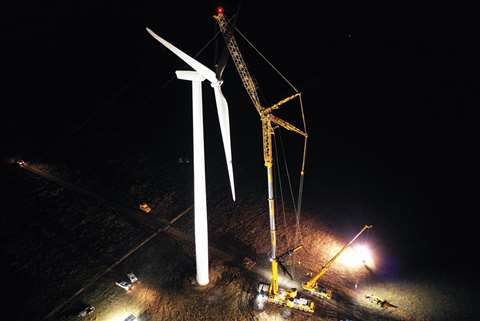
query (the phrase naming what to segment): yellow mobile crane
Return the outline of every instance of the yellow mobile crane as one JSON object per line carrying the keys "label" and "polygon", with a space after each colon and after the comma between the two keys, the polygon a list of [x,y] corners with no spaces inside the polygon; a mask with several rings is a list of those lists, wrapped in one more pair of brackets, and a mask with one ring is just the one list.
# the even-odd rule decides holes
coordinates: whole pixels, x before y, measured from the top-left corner
{"label": "yellow mobile crane", "polygon": [[372,228],[372,225],[365,225],[359,233],[348,243],[343,246],[321,269],[316,275],[312,277],[309,281],[302,284],[303,289],[314,295],[318,297],[327,299],[331,299],[333,295],[333,291],[331,289],[327,289],[322,287],[317,284],[318,280],[326,273],[334,262],[365,230]]}
{"label": "yellow mobile crane", "polygon": [[[267,169],[268,193],[269,215],[272,253],[270,258],[272,275],[270,285],[260,284],[258,288],[259,295],[257,299],[299,310],[311,313],[314,313],[314,305],[313,301],[303,298],[297,298],[297,289],[291,289],[287,290],[279,288],[278,265],[282,266],[279,259],[285,255],[277,256],[276,251],[275,205],[274,196],[272,144],[272,136],[274,132],[273,124],[299,134],[305,138],[304,152],[306,147],[307,133],[301,130],[289,123],[273,115],[272,112],[277,109],[282,105],[301,95],[298,91],[293,95],[284,99],[269,107],[263,107],[260,102],[256,85],[249,71],[241,53],[233,33],[225,16],[223,8],[219,7],[214,17],[218,24],[225,41],[228,50],[239,74],[243,84],[252,102],[260,117],[262,128],[264,164]],[[304,161],[302,165],[301,177],[303,177],[304,167]],[[289,254],[293,253],[296,249],[286,252]]]}

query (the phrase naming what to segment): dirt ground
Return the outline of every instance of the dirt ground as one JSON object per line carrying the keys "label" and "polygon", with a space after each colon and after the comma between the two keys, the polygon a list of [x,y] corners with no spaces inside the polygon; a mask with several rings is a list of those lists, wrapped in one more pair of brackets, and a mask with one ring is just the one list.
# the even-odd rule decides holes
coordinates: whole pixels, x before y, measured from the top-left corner
{"label": "dirt ground", "polygon": [[[254,289],[259,280],[268,281],[270,276],[268,257],[270,249],[267,209],[263,187],[239,188],[241,198],[233,205],[224,184],[211,180],[209,187],[209,238],[212,246],[231,256],[230,260],[211,250],[211,284],[203,289],[195,285],[195,266],[193,246],[191,242],[161,233],[120,264],[99,279],[51,318],[57,320],[78,320],[77,312],[85,303],[95,306],[95,311],[83,320],[121,321],[130,314],[136,315],[141,321],[154,320],[364,320],[473,320],[469,310],[470,288],[447,279],[440,279],[433,273],[429,277],[385,278],[361,265],[347,268],[340,257],[320,283],[335,289],[334,301],[316,301],[317,310],[313,316],[297,313],[290,315],[279,307],[269,307],[264,311],[253,310]],[[25,222],[12,220],[13,228],[1,235],[5,241],[3,247],[9,270],[24,276],[25,282],[14,285],[19,292],[10,298],[18,307],[14,318],[20,320],[39,320],[150,235],[151,231],[122,218],[122,213],[96,200],[68,190],[34,175],[15,168],[9,174],[9,180],[20,185],[13,188],[12,193],[24,193],[26,201],[16,208],[26,213],[30,211],[37,213]],[[138,177],[109,185],[95,183],[93,168],[91,176],[59,167],[49,167],[38,164],[38,168],[115,200],[122,199],[127,206],[134,206],[142,197],[153,205],[152,217],[169,220],[190,205],[191,180],[187,179],[188,167],[170,162],[158,168],[162,178],[162,189],[154,184],[156,177],[148,178],[148,169],[137,170]],[[300,243],[304,247],[285,262],[294,277],[295,281],[282,274],[280,280],[281,286],[301,288],[300,283],[308,279],[308,274],[317,271],[348,240],[332,227],[333,222],[319,219],[314,213],[305,212],[298,230],[293,211],[287,207],[284,215],[282,210],[277,218],[279,254]],[[130,293],[115,285],[115,281],[124,279],[128,271],[133,271],[141,280]],[[174,227],[187,235],[193,235],[193,216],[191,211],[174,223]],[[364,299],[372,292],[399,307],[384,309]],[[242,263],[246,256],[257,263],[250,271]],[[180,172],[182,179],[176,182],[168,175],[175,170]],[[380,261],[377,270],[383,269]]]}
{"label": "dirt ground", "polygon": [[[250,305],[251,295],[249,288],[249,283],[241,274],[239,269],[231,266],[226,266],[215,260],[212,262],[211,285],[204,289],[200,288],[194,284],[194,262],[191,257],[190,248],[166,236],[162,235],[131,257],[121,266],[96,285],[95,289],[86,294],[81,300],[97,307],[95,313],[90,319],[95,320],[122,320],[132,312],[142,320],[232,320],[232,316],[235,320],[252,320]],[[133,270],[141,281],[129,293],[118,287],[112,286],[116,278],[122,278],[128,270]],[[61,320],[77,320],[77,316],[66,313]]]}

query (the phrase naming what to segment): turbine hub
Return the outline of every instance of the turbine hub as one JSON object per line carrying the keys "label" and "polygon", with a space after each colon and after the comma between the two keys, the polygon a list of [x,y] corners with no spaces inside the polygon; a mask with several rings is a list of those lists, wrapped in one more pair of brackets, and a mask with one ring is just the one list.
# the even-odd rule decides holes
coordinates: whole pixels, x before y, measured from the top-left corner
{"label": "turbine hub", "polygon": [[212,88],[219,87],[223,84],[223,80],[220,80],[216,82],[212,82],[211,85]]}

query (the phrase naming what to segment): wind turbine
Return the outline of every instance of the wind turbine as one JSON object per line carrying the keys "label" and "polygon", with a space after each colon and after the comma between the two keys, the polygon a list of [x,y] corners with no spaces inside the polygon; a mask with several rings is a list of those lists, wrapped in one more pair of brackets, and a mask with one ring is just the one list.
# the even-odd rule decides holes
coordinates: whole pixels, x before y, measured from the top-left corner
{"label": "wind turbine", "polygon": [[201,83],[205,78],[209,81],[214,92],[222,138],[233,200],[235,201],[235,194],[233,170],[231,151],[230,130],[228,104],[221,90],[221,86],[223,82],[220,78],[223,70],[216,73],[156,34],[148,28],[145,28],[151,35],[196,71],[176,71],[177,78],[192,81],[194,142],[194,166],[195,232],[195,241],[197,265],[197,282],[201,285],[208,285],[208,238],[205,181],[203,134],[202,99]]}

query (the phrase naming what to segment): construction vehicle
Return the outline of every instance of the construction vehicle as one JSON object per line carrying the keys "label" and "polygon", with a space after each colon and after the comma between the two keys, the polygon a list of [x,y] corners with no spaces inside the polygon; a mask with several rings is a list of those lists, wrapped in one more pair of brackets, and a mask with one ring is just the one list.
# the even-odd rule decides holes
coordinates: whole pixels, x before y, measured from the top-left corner
{"label": "construction vehicle", "polygon": [[130,281],[130,283],[135,284],[133,283],[139,282],[138,278],[133,272],[129,272],[128,271],[127,276]]}
{"label": "construction vehicle", "polygon": [[130,315],[126,317],[123,321],[134,321],[138,320],[136,316],[132,314],[130,314]]}
{"label": "construction vehicle", "polygon": [[139,209],[148,214],[149,213],[150,213],[152,209],[151,208],[148,204],[149,203],[144,202],[144,203],[139,204]]}
{"label": "construction vehicle", "polygon": [[86,316],[91,314],[95,311],[95,307],[90,305],[85,305],[81,311],[76,315],[79,317],[86,317]]}
{"label": "construction vehicle", "polygon": [[133,284],[129,281],[121,280],[123,281],[116,281],[115,284],[123,289],[127,292],[128,292],[133,288]]}
{"label": "construction vehicle", "polygon": [[346,244],[323,266],[319,272],[308,281],[302,284],[303,289],[309,293],[317,297],[325,299],[332,299],[333,295],[333,291],[318,284],[318,282],[326,273],[335,261],[365,230],[372,228],[372,225],[365,225],[362,229],[350,242]]}
{"label": "construction vehicle", "polygon": [[375,295],[371,294],[368,294],[364,297],[371,303],[372,303],[376,304],[382,308],[397,308],[399,307],[392,304],[386,300],[379,297]]}
{"label": "construction vehicle", "polygon": [[[314,313],[314,303],[310,300],[303,298],[297,298],[297,289],[291,289],[287,290],[279,288],[279,278],[278,274],[279,258],[282,256],[277,256],[276,251],[275,204],[274,196],[273,169],[273,155],[272,137],[274,134],[274,126],[292,131],[304,137],[305,140],[304,153],[306,149],[307,133],[301,130],[284,120],[271,113],[282,105],[296,98],[301,99],[301,93],[297,91],[294,95],[288,97],[269,107],[262,106],[257,91],[257,85],[249,71],[241,53],[231,27],[225,15],[223,7],[218,7],[214,17],[218,24],[226,44],[226,46],[235,65],[244,86],[254,106],[260,117],[262,128],[264,165],[267,169],[269,218],[271,246],[271,282],[269,285],[263,283],[259,285],[257,298],[260,306],[267,302],[310,313]],[[303,186],[304,161],[303,160],[301,174],[301,186]]]}

